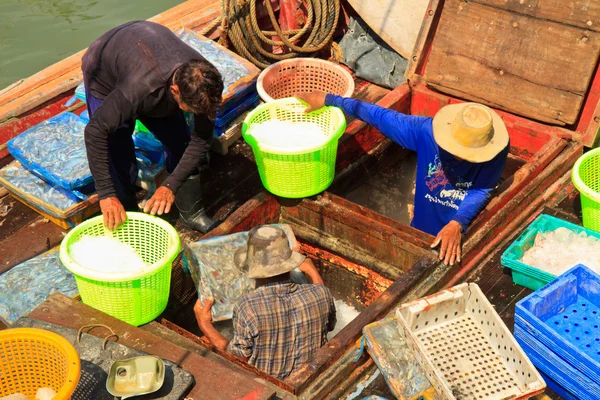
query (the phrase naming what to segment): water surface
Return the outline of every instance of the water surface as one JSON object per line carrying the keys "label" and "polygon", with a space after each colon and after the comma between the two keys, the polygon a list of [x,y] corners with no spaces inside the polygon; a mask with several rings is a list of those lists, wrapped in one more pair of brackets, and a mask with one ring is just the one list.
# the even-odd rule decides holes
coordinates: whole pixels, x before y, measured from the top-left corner
{"label": "water surface", "polygon": [[182,0],[0,0],[0,75],[0,90],[20,79],[25,78],[54,63],[86,47],[96,38],[111,28],[131,20],[150,18],[184,1]]}

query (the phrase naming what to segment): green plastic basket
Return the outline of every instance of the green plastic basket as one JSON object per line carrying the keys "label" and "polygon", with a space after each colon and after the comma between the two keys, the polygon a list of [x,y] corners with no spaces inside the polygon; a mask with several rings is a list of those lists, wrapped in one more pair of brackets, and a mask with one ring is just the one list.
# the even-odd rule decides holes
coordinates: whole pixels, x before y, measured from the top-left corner
{"label": "green plastic basket", "polygon": [[582,210],[583,224],[586,228],[592,229],[596,231],[600,231],[600,147],[586,153],[579,158],[575,164],[572,171],[572,180],[575,187],[579,190],[580,194]]}
{"label": "green plastic basket", "polygon": [[501,256],[501,264],[506,267],[512,269],[512,275],[514,283],[528,288],[534,290],[538,289],[553,281],[557,276],[549,273],[521,262],[524,253],[534,245],[535,238],[538,233],[553,231],[559,228],[565,228],[577,233],[585,232],[588,236],[592,236],[600,239],[600,233],[552,216],[546,214],[542,214],[537,217],[513,243],[509,247]]}
{"label": "green plastic basket", "polygon": [[[244,139],[249,143],[253,150],[262,183],[267,190],[275,195],[287,198],[302,198],[317,194],[328,188],[334,179],[338,141],[346,129],[346,122],[343,112],[335,107],[325,107],[321,109],[307,114],[303,112],[307,105],[294,98],[286,98],[273,101],[259,106],[246,116],[243,124],[242,131]],[[317,123],[329,138],[327,142],[317,147],[305,148],[300,151],[293,151],[266,146],[258,142],[248,131],[251,125],[275,119],[282,121],[307,122]]]}
{"label": "green plastic basket", "polygon": [[[180,239],[174,227],[160,218],[142,213],[128,212],[126,221],[117,231],[110,231],[104,228],[103,217],[99,216],[88,220],[71,230],[63,240],[60,249],[60,258],[65,267],[74,274],[79,292],[84,303],[132,325],[137,326],[150,322],[161,314],[167,306],[169,295],[172,263],[180,251]],[[115,237],[132,246],[135,250],[149,266],[143,273],[127,272],[116,274],[90,270],[74,262],[70,254],[70,248],[82,235]]]}

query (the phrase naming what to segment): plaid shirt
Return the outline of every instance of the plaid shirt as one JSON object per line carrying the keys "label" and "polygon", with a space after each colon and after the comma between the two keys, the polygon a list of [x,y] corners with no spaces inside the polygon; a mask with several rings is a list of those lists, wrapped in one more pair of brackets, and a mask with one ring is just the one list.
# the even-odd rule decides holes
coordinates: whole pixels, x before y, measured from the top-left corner
{"label": "plaid shirt", "polygon": [[309,361],[317,349],[327,343],[327,332],[334,329],[336,321],[336,313],[333,298],[328,288],[319,284],[306,284],[298,285],[288,281],[262,286],[242,297],[233,312],[234,337],[229,344],[229,352],[235,355],[248,358],[248,362],[263,371],[279,379],[284,379],[304,363]]}

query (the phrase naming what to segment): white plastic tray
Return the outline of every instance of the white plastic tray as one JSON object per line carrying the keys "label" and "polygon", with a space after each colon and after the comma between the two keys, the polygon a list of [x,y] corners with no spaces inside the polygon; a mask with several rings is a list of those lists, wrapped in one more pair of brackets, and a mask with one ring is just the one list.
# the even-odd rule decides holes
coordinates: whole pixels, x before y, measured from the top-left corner
{"label": "white plastic tray", "polygon": [[405,334],[407,342],[441,399],[487,399],[491,400],[508,399],[525,399],[542,392],[545,388],[545,383],[492,306],[476,284],[465,283],[452,288],[401,306],[396,312],[399,329]]}

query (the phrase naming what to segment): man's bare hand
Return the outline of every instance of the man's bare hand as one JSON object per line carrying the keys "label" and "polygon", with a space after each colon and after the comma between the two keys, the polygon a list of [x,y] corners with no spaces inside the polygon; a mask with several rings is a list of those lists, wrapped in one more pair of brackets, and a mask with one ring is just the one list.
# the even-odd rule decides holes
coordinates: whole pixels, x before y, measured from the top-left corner
{"label": "man's bare hand", "polygon": [[325,106],[326,93],[319,91],[314,91],[310,93],[303,93],[296,96],[299,100],[306,102],[308,106],[305,110],[305,114],[319,109]]}
{"label": "man's bare hand", "polygon": [[161,186],[156,190],[154,194],[146,203],[143,210],[145,213],[149,213],[153,215],[161,215],[164,213],[169,213],[174,202],[175,198],[173,191],[165,186]]}
{"label": "man's bare hand", "polygon": [[99,202],[101,210],[103,217],[105,227],[110,230],[115,230],[124,223],[127,219],[127,215],[125,210],[123,206],[117,197],[110,197],[103,199]]}
{"label": "man's bare hand", "polygon": [[445,265],[454,265],[455,262],[460,262],[461,258],[461,238],[462,226],[456,221],[452,220],[439,232],[431,246],[431,248],[435,248],[441,243],[439,255],[439,259],[444,261]]}
{"label": "man's bare hand", "polygon": [[214,303],[214,299],[210,298],[210,299],[205,300],[205,305],[198,299],[194,306],[194,311],[198,324],[201,328],[207,325],[212,325],[212,319],[211,308]]}

